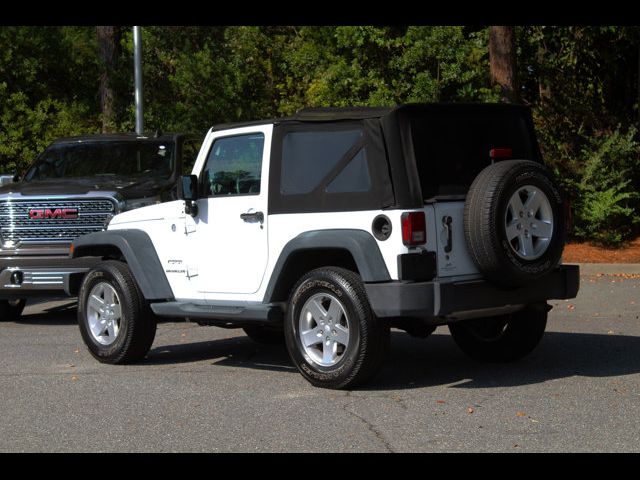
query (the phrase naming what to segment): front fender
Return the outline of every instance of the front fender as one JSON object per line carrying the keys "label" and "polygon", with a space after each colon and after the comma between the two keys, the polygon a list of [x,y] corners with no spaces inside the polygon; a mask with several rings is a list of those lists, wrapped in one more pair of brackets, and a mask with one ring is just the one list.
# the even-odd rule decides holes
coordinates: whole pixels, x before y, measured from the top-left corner
{"label": "front fender", "polygon": [[100,256],[108,252],[119,251],[128,265],[142,293],[146,300],[160,300],[173,299],[174,296],[161,263],[149,235],[145,231],[134,229],[123,229],[121,230],[110,230],[88,234],[78,238],[73,242],[72,253],[73,258],[88,256]]}

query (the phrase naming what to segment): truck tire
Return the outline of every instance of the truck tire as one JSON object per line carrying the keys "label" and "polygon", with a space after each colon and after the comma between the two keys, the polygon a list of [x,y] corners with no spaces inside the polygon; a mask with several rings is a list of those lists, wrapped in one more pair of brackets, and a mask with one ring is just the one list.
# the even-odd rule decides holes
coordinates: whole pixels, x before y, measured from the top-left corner
{"label": "truck tire", "polygon": [[537,162],[525,160],[509,160],[498,162],[487,167],[476,177],[468,193],[464,211],[464,226],[466,240],[470,254],[480,272],[490,281],[503,287],[516,287],[541,277],[555,269],[560,260],[564,246],[566,220],[562,193],[545,167]]}
{"label": "truck tire", "polygon": [[14,300],[0,300],[0,321],[15,321],[19,319],[23,311],[26,304],[26,299],[18,299]]}
{"label": "truck tire", "polygon": [[461,321],[449,324],[449,329],[454,341],[465,354],[477,361],[496,363],[505,363],[519,360],[534,350],[539,343],[545,330],[547,321],[547,308],[546,304],[526,306],[523,310],[507,315]]}
{"label": "truck tire", "polygon": [[371,309],[366,292],[359,276],[351,271],[336,267],[326,267],[310,271],[299,280],[291,292],[285,322],[285,340],[291,359],[302,375],[314,386],[333,389],[350,388],[369,380],[379,369],[388,350],[389,342],[389,327],[378,320]]}
{"label": "truck tire", "polygon": [[253,326],[242,327],[247,336],[256,343],[268,345],[280,345],[284,343],[284,330],[265,327]]}
{"label": "truck tire", "polygon": [[91,354],[102,363],[117,364],[133,363],[142,359],[148,352],[154,340],[156,331],[156,321],[135,280],[127,264],[117,261],[105,261],[85,275],[80,290],[78,300],[78,319],[81,335]]}

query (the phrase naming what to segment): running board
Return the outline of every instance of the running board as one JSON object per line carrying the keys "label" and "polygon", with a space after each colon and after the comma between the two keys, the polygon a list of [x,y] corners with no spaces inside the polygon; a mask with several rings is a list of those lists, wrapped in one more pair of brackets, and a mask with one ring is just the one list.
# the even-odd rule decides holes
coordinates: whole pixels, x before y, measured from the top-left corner
{"label": "running board", "polygon": [[188,302],[172,301],[174,302],[152,303],[150,306],[152,310],[157,316],[164,317],[170,317],[187,318],[197,320],[219,320],[230,324],[234,323],[249,324],[259,323],[278,324],[283,322],[283,312],[281,307],[276,304],[205,305]]}

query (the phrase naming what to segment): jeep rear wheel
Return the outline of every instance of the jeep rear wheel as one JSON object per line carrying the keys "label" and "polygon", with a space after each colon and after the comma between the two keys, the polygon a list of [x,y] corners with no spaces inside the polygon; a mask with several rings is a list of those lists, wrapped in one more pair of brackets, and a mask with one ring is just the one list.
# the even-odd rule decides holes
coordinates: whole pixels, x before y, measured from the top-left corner
{"label": "jeep rear wheel", "polygon": [[129,363],[141,360],[148,352],[153,342],[156,331],[156,322],[127,265],[117,261],[106,261],[88,273],[83,280],[78,299],[78,321],[82,337],[90,352],[99,362],[114,364]]}
{"label": "jeep rear wheel", "polygon": [[547,309],[546,304],[540,305],[531,305],[513,314],[455,322],[449,325],[450,332],[456,344],[460,347],[462,351],[475,360],[483,362],[504,363],[519,360],[534,350],[539,343],[545,330],[547,321]]}
{"label": "jeep rear wheel", "polygon": [[378,370],[388,349],[389,339],[389,327],[377,320],[370,307],[367,296],[359,276],[350,271],[335,267],[315,269],[302,277],[291,292],[285,325],[285,341],[292,360],[303,376],[315,386],[336,389],[353,387],[371,378]]}
{"label": "jeep rear wheel", "polygon": [[14,321],[18,320],[22,313],[26,304],[26,299],[17,299],[15,300],[0,300],[0,321]]}
{"label": "jeep rear wheel", "polygon": [[507,287],[518,286],[541,277],[555,269],[560,260],[565,241],[565,215],[562,194],[548,171],[539,163],[522,160],[500,161],[484,169],[475,179],[468,193],[464,214],[465,235],[470,254],[479,270],[492,282]]}

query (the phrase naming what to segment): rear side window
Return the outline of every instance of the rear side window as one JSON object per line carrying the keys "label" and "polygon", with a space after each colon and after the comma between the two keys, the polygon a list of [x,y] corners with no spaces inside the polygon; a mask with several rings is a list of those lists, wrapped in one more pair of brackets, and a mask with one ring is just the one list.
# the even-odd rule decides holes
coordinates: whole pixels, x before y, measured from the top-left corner
{"label": "rear side window", "polygon": [[323,185],[325,193],[339,193],[368,191],[371,187],[371,183],[363,140],[363,133],[361,129],[352,129],[337,131],[290,131],[284,136],[282,146],[282,162],[280,184],[280,194],[285,195],[309,194]]}

